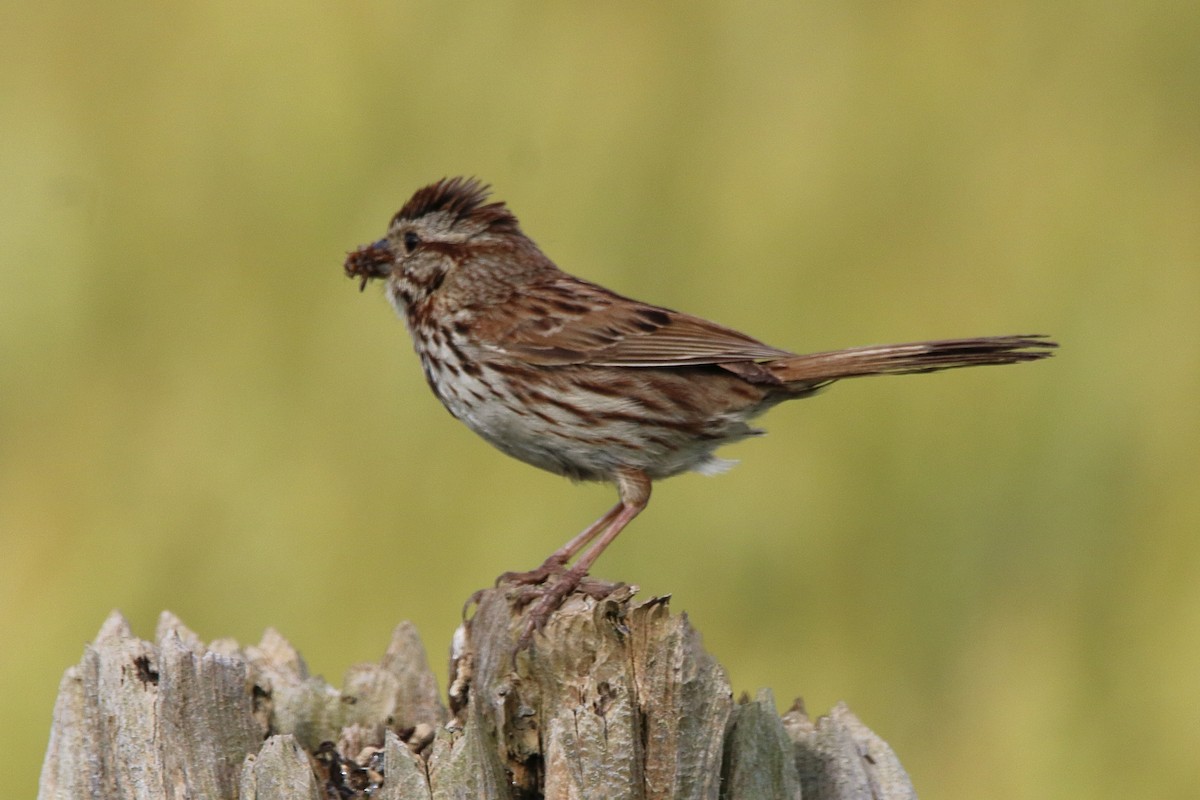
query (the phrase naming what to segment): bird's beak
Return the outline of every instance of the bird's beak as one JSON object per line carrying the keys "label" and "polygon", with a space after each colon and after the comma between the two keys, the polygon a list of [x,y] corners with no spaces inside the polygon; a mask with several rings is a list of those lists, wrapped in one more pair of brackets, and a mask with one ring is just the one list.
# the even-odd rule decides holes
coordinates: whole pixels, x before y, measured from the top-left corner
{"label": "bird's beak", "polygon": [[394,257],[388,245],[388,241],[385,237],[371,244],[362,246],[348,254],[344,264],[344,269],[347,276],[360,278],[360,292],[371,279],[384,278],[390,274]]}

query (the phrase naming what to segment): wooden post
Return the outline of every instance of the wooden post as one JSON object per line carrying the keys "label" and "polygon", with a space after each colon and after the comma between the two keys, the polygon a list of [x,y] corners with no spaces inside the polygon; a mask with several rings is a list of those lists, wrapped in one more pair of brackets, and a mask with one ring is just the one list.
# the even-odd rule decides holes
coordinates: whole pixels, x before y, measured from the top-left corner
{"label": "wooden post", "polygon": [[91,798],[238,798],[245,800],[372,797],[387,800],[459,798],[602,798],[608,800],[667,798],[800,798],[819,800],[914,798],[913,786],[891,750],[840,704],[828,715],[812,722],[799,702],[780,718],[769,690],[735,703],[725,671],[704,649],[685,616],[671,616],[665,597],[637,603],[626,586],[604,599],[573,595],[525,651],[514,653],[523,622],[513,589],[481,592],[474,615],[455,633],[448,709],[442,704],[420,640],[409,623],[397,627],[381,663],[353,666],[341,691],[308,674],[303,658],[277,633],[269,629],[257,647],[220,639],[206,646],[172,614],[162,614],[153,644],[136,638],[119,612],[111,614],[77,666],[68,669],[61,682],[38,798],[44,800]]}

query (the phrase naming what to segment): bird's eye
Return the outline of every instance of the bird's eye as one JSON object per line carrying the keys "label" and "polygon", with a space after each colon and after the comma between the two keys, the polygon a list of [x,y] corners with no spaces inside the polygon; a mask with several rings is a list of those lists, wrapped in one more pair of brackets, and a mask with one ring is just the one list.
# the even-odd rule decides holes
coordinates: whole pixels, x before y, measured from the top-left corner
{"label": "bird's eye", "polygon": [[412,253],[421,242],[419,235],[412,231],[406,231],[403,236],[403,242],[406,253]]}

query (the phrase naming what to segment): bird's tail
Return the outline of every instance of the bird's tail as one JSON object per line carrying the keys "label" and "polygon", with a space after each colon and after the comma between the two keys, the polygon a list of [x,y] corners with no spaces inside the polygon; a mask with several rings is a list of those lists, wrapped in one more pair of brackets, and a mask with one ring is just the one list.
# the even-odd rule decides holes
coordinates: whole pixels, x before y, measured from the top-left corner
{"label": "bird's tail", "polygon": [[1037,360],[1050,356],[1058,344],[1041,335],[1015,335],[1007,336],[982,337],[862,347],[784,358],[760,364],[775,378],[787,384],[808,384],[814,387],[840,379],[869,375],[918,373],[973,366],[1008,364]]}

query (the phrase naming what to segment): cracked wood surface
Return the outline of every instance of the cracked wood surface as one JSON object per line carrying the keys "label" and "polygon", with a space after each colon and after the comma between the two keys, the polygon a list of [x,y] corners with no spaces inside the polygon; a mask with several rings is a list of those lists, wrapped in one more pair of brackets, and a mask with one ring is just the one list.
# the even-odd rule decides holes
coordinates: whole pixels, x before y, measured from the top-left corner
{"label": "cracked wood surface", "polygon": [[735,703],[725,671],[704,648],[685,616],[671,616],[665,597],[638,603],[624,586],[602,601],[574,594],[524,652],[515,652],[523,621],[512,589],[482,591],[473,615],[454,635],[448,708],[442,704],[420,640],[409,623],[399,625],[380,663],[352,666],[340,691],[309,673],[299,653],[272,629],[253,647],[222,639],[206,645],[170,613],[162,614],[153,644],[136,638],[120,614],[112,613],[79,663],[62,677],[38,798],[381,798],[385,800],[460,798],[602,798],[612,800],[660,798],[870,800],[916,797],[908,778],[891,750],[842,704],[814,722],[798,703],[780,718],[769,690]]}

